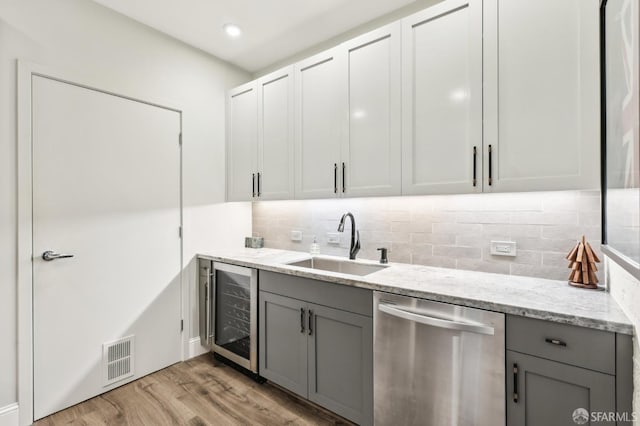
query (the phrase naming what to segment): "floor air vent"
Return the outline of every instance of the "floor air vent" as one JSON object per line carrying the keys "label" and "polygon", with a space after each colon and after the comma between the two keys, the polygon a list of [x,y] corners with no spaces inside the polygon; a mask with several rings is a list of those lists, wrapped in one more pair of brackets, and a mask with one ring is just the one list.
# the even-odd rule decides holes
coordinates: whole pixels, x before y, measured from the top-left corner
{"label": "floor air vent", "polygon": [[103,371],[103,386],[107,386],[121,380],[134,375],[134,335],[103,344],[103,353],[102,357]]}

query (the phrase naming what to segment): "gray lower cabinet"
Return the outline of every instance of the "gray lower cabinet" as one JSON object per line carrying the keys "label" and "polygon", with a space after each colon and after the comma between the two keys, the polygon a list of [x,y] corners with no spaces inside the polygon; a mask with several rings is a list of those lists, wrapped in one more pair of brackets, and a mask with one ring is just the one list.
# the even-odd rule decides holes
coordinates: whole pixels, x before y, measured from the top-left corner
{"label": "gray lower cabinet", "polygon": [[308,368],[309,390],[308,399],[359,424],[372,424],[371,393],[373,386],[372,366],[373,362],[373,343],[372,318],[315,304],[308,304],[308,312],[311,318],[309,338],[309,361]]}
{"label": "gray lower cabinet", "polygon": [[[631,417],[631,371],[632,365],[631,336],[565,324],[509,315],[506,320],[507,426],[573,426],[577,424],[619,425],[632,425],[617,415]],[[580,415],[587,416],[583,424]]]}
{"label": "gray lower cabinet", "polygon": [[[507,351],[507,394],[508,398],[507,415],[507,426],[576,426],[573,417],[575,410],[582,408],[588,411],[615,412],[615,377],[610,375],[512,351]],[[598,425],[615,425],[615,422],[601,421]]]}
{"label": "gray lower cabinet", "polygon": [[259,369],[260,375],[286,388],[299,395],[306,397],[308,386],[307,338],[306,329],[306,303],[296,299],[281,296],[261,291],[259,295]]}
{"label": "gray lower cabinet", "polygon": [[373,425],[373,320],[371,316],[372,296],[371,291],[285,275],[260,271],[259,312],[259,374],[269,380],[360,425]]}

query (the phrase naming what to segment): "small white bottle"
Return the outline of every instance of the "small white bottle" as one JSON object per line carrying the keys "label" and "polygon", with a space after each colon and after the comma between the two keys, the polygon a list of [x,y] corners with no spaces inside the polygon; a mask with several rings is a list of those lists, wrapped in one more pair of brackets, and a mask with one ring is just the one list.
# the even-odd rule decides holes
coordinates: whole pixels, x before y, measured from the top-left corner
{"label": "small white bottle", "polygon": [[313,242],[310,247],[310,249],[309,251],[311,255],[319,255],[320,253],[320,247],[318,243],[317,244],[317,239],[315,235],[313,238]]}

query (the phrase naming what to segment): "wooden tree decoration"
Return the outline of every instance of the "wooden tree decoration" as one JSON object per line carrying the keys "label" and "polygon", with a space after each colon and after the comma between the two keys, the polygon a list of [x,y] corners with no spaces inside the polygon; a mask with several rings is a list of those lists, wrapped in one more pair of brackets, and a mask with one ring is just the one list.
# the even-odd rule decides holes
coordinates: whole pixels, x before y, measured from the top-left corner
{"label": "wooden tree decoration", "polygon": [[569,284],[577,287],[594,289],[598,288],[598,280],[595,272],[598,270],[596,265],[600,260],[595,253],[589,243],[585,239],[583,235],[582,238],[566,257],[570,262],[569,268],[571,268],[571,272],[569,278]]}

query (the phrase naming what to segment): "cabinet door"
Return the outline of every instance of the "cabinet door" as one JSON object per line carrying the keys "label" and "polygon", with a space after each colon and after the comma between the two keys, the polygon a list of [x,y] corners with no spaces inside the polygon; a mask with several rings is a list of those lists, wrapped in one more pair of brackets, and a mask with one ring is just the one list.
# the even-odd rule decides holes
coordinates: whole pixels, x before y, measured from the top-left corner
{"label": "cabinet door", "polygon": [[485,168],[485,191],[511,191],[595,188],[599,187],[599,57],[598,0],[485,0],[484,27],[484,73],[485,83],[484,102],[485,124],[484,130]]}
{"label": "cabinet door", "polygon": [[337,48],[309,58],[295,65],[295,146],[296,150],[295,173],[295,198],[300,199],[337,197],[341,171],[339,171],[341,139],[346,111],[346,104],[344,94],[343,61]]}
{"label": "cabinet door", "polygon": [[293,66],[275,72],[261,78],[257,81],[258,101],[258,159],[257,196],[261,199],[267,200],[284,199],[294,199],[294,159],[293,138],[294,134],[293,115],[294,92],[293,79]]}
{"label": "cabinet door", "polygon": [[309,304],[309,313],[311,320],[309,324],[309,399],[350,420],[362,425],[372,425],[373,407],[373,345],[372,318],[319,305]]}
{"label": "cabinet door", "polygon": [[259,296],[259,374],[279,385],[297,394],[306,398],[308,389],[307,372],[307,316],[306,303],[298,300],[260,291]]}
{"label": "cabinet door", "polygon": [[[615,377],[609,375],[507,350],[507,425],[512,426],[573,426],[577,423],[573,418],[575,410],[582,408],[591,412],[615,412]],[[602,420],[597,425],[615,425],[615,423]],[[518,397],[515,401],[516,385]],[[517,375],[513,370],[517,366]]]}
{"label": "cabinet door", "polygon": [[347,77],[348,115],[345,141],[342,151],[341,177],[344,181],[340,191],[347,196],[368,196],[401,195],[401,66],[400,21],[364,35],[343,44],[341,48],[346,56],[347,71],[343,78]]}
{"label": "cabinet door", "polygon": [[403,137],[402,194],[468,193],[481,191],[482,111],[482,17],[481,0],[446,0],[439,4],[402,20],[403,34],[402,82],[403,92]]}
{"label": "cabinet door", "polygon": [[227,102],[227,201],[245,201],[253,199],[256,192],[255,190],[257,166],[257,92],[255,82],[251,82],[229,91]]}

